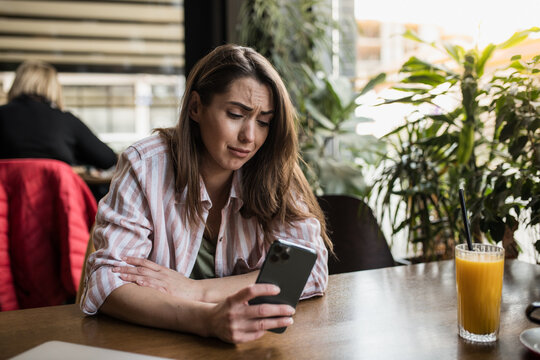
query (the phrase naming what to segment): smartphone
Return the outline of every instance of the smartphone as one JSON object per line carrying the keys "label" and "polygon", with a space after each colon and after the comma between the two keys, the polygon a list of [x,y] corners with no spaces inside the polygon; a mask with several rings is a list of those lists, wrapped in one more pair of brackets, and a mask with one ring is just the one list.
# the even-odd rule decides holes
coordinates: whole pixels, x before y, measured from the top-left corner
{"label": "smartphone", "polygon": [[[277,285],[281,290],[278,295],[257,297],[249,301],[250,306],[265,303],[276,304],[286,304],[296,308],[297,304],[311,272],[317,258],[316,252],[309,248],[282,240],[275,240],[271,246],[255,283],[267,283]],[[277,333],[283,333],[287,327],[283,327],[268,330]]]}

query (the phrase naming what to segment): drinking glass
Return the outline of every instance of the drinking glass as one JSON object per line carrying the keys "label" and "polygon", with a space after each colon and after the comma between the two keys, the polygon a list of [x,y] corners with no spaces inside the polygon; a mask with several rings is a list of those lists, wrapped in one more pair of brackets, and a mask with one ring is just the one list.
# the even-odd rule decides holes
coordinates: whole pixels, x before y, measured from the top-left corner
{"label": "drinking glass", "polygon": [[467,244],[458,244],[455,249],[455,255],[458,320],[458,332],[461,337],[470,341],[479,342],[491,342],[497,340],[500,321],[500,309],[502,290],[504,266],[504,249],[495,245],[481,244],[473,244],[473,251],[468,250]]}

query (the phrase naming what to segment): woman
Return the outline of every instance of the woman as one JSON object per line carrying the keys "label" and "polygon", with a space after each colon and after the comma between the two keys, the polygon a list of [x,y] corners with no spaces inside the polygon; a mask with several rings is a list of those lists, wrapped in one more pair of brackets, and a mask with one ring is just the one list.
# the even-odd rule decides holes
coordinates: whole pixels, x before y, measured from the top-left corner
{"label": "woman", "polygon": [[268,329],[290,325],[294,309],[285,305],[247,305],[248,300],[263,295],[276,295],[280,289],[268,284],[254,284],[270,244],[278,237],[315,249],[318,258],[303,293],[302,298],[323,295],[327,284],[327,247],[332,248],[326,233],[323,215],[298,165],[297,140],[294,124],[294,110],[283,82],[268,61],[252,49],[224,44],[198,62],[188,77],[179,122],[175,129],[160,129],[158,134],[135,144],[122,154],[109,193],[100,204],[93,239],[98,250],[88,258],[87,284],[81,306],[85,313],[94,314],[98,311],[136,323],[215,337],[234,343],[257,339]]}
{"label": "woman", "polygon": [[28,61],[21,64],[17,69],[15,79],[8,93],[8,104],[0,106],[0,158],[4,159],[13,158],[47,158],[60,160],[72,165],[89,165],[102,169],[108,169],[116,163],[116,155],[111,148],[99,140],[83,122],[69,112],[62,111],[63,107],[61,86],[58,81],[56,71],[51,65],[38,61]]}

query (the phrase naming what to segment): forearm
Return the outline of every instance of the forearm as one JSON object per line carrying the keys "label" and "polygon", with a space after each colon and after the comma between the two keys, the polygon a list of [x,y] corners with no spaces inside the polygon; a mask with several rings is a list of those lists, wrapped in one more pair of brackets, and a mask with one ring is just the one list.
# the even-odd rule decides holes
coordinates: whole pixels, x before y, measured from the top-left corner
{"label": "forearm", "polygon": [[[254,340],[264,335],[265,330],[292,325],[293,308],[287,305],[248,305],[249,300],[261,296],[270,296],[275,295],[280,291],[276,286],[268,284],[258,284],[247,287],[230,296],[218,304],[199,302],[173,296],[169,294],[160,292],[154,289],[133,284],[126,284],[115,289],[106,299],[99,311],[120,319],[147,326],[192,333],[204,336],[214,336],[226,341],[236,343]],[[235,286],[239,283],[235,282],[230,286]],[[242,276],[242,280],[250,276]]]}
{"label": "forearm", "polygon": [[255,283],[259,272],[258,270],[245,274],[225,277],[200,280],[196,281],[201,291],[202,297],[200,300],[207,303],[217,303],[222,301],[229,296],[236,293],[247,286]]}
{"label": "forearm", "polygon": [[101,307],[99,311],[106,314],[123,320],[142,325],[185,332],[189,332],[203,336],[210,336],[207,327],[208,322],[207,318],[209,311],[216,305],[175,297],[150,288],[139,286],[135,284],[126,284],[114,290],[107,298]]}

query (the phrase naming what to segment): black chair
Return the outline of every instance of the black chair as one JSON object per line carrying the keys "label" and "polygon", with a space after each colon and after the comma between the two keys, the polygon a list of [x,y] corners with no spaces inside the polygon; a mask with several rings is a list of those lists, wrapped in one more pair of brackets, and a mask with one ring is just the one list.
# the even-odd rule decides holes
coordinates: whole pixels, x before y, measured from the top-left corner
{"label": "black chair", "polygon": [[395,262],[387,242],[369,206],[360,199],[345,195],[326,195],[318,197],[318,201],[325,215],[329,232],[337,258],[330,254],[328,264],[330,274],[349,272],[395,266]]}

